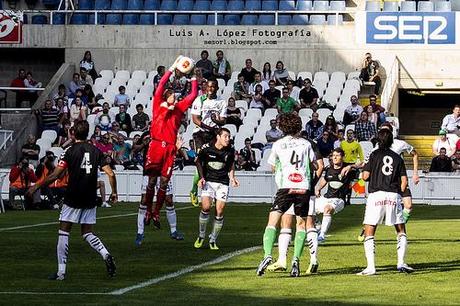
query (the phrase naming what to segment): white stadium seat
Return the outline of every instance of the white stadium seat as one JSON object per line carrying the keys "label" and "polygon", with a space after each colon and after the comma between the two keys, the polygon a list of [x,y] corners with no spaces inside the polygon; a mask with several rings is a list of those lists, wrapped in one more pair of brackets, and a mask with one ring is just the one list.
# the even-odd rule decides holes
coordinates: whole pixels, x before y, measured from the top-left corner
{"label": "white stadium seat", "polygon": [[308,80],[309,78],[311,82],[312,80],[312,73],[310,72],[304,71],[302,71],[298,73],[297,77],[300,78],[300,77],[304,80],[308,78]]}
{"label": "white stadium seat", "polygon": [[135,70],[134,72],[133,70],[132,77],[130,78],[139,80],[143,82],[146,80],[147,76],[145,71],[141,70]]}
{"label": "white stadium seat", "polygon": [[142,87],[143,83],[143,81],[138,79],[130,79],[127,84],[128,87],[133,87],[137,89],[135,90],[139,90]]}
{"label": "white stadium seat", "polygon": [[258,119],[256,120],[260,120],[262,116],[262,113],[260,109],[248,109],[247,114],[246,112],[246,117],[253,117]]}
{"label": "white stadium seat", "polygon": [[359,79],[360,73],[360,71],[353,71],[349,73],[347,77],[347,80],[354,79]]}
{"label": "white stadium seat", "polygon": [[262,127],[259,127],[253,137],[252,143],[262,143],[264,146],[267,142],[266,135],[266,129],[265,131],[260,128]]}
{"label": "white stadium seat", "polygon": [[64,149],[60,147],[52,147],[48,149],[48,151],[53,152],[53,153],[58,159],[61,156],[64,151]]}
{"label": "white stadium seat", "polygon": [[54,143],[56,141],[57,137],[57,132],[53,130],[44,130],[41,135],[42,140],[43,139],[47,139],[50,140],[51,143]]}
{"label": "white stadium seat", "polygon": [[239,108],[243,108],[245,113],[247,112],[248,108],[248,104],[246,100],[236,100],[235,102],[235,106]]}
{"label": "white stadium seat", "polygon": [[233,138],[237,133],[237,129],[235,125],[233,124],[226,124],[222,127],[227,128],[230,132],[230,134]]}
{"label": "white stadium seat", "polygon": [[314,81],[325,81],[327,84],[329,81],[329,76],[328,72],[324,71],[319,71],[314,74]]}
{"label": "white stadium seat", "polygon": [[303,108],[299,110],[299,116],[302,117],[306,117],[311,119],[312,113],[313,115],[313,110],[309,108]]}
{"label": "white stadium seat", "polygon": [[117,71],[115,75],[115,79],[124,80],[127,82],[130,78],[130,72],[127,70],[120,70],[118,71]]}
{"label": "white stadium seat", "polygon": [[275,119],[278,115],[278,109],[276,108],[268,108],[270,109],[266,109],[263,117],[262,118],[266,117],[271,119]]}
{"label": "white stadium seat", "polygon": [[327,117],[332,114],[331,110],[323,108],[321,108],[317,110],[317,112],[319,116],[319,120],[324,123],[325,123]]}
{"label": "white stadium seat", "polygon": [[101,78],[108,79],[110,81],[114,78],[114,74],[112,70],[102,70],[98,73],[103,77]]}
{"label": "white stadium seat", "polygon": [[296,77],[295,72],[292,71],[288,71],[289,78],[292,80],[296,80]]}
{"label": "white stadium seat", "polygon": [[363,151],[365,160],[367,160],[373,149],[373,145],[372,142],[368,141],[362,141],[358,143],[360,144]]}
{"label": "white stadium seat", "polygon": [[336,71],[331,74],[330,82],[341,82],[342,84],[346,81],[346,77],[344,72],[340,71]]}

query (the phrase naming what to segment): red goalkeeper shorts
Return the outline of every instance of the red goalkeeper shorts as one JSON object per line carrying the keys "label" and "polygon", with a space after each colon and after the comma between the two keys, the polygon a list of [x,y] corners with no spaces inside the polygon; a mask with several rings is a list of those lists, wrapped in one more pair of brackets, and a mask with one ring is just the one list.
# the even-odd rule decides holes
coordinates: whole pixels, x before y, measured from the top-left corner
{"label": "red goalkeeper shorts", "polygon": [[152,139],[149,145],[147,154],[147,158],[145,162],[145,173],[150,176],[162,176],[167,178],[171,178],[176,152],[176,146],[162,141]]}

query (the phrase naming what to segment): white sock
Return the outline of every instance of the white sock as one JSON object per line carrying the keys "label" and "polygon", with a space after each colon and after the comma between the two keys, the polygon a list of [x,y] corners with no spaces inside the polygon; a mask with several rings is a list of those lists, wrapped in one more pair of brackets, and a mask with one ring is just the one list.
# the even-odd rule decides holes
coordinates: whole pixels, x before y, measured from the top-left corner
{"label": "white sock", "polygon": [[325,236],[330,226],[332,218],[332,216],[330,215],[323,214],[323,216],[321,226],[320,234],[323,236]]}
{"label": "white sock", "polygon": [[206,229],[209,219],[209,214],[210,213],[201,211],[199,217],[199,237],[205,239]]}
{"label": "white sock", "polygon": [[318,241],[318,234],[316,228],[311,228],[307,230],[307,240],[309,248],[310,254],[310,263],[313,264],[317,264]]}
{"label": "white sock", "polygon": [[83,239],[95,250],[105,259],[109,253],[108,251],[100,239],[95,235],[91,232],[83,235]]}
{"label": "white sock", "polygon": [[66,272],[66,266],[68,254],[68,250],[69,246],[68,245],[69,237],[70,233],[60,230],[59,229],[58,234],[57,252],[58,266],[58,270],[57,274],[60,275],[64,275]]}
{"label": "white sock", "polygon": [[365,236],[364,244],[365,254],[367,261],[367,268],[375,270],[375,245],[374,236],[367,236],[366,238]]}
{"label": "white sock", "polygon": [[282,228],[278,237],[278,250],[279,254],[278,258],[278,262],[282,265],[286,266],[287,260],[287,255],[289,244],[291,240],[292,235],[292,231],[291,228]]}
{"label": "white sock", "polygon": [[221,230],[223,226],[224,221],[224,217],[217,217],[216,215],[214,222],[212,232],[209,237],[210,239],[210,243],[215,242],[217,242],[216,241]]}
{"label": "white sock", "polygon": [[405,256],[407,248],[407,236],[404,232],[403,234],[399,234],[397,238],[397,253],[398,261],[397,265],[400,266],[404,264],[405,262]]}
{"label": "white sock", "polygon": [[146,206],[141,204],[139,207],[137,221],[137,233],[140,234],[144,234],[144,226],[145,228],[144,220],[147,207]]}
{"label": "white sock", "polygon": [[177,221],[177,217],[174,205],[172,206],[166,206],[166,215],[170,228],[170,230],[171,234],[175,232],[176,232]]}

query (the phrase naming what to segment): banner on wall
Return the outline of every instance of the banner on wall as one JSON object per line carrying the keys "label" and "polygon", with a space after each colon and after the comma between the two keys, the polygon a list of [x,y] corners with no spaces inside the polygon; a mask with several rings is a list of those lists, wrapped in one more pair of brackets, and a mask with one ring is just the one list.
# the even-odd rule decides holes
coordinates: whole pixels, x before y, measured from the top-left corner
{"label": "banner on wall", "polygon": [[22,32],[23,16],[22,12],[7,10],[0,10],[0,44],[22,44]]}

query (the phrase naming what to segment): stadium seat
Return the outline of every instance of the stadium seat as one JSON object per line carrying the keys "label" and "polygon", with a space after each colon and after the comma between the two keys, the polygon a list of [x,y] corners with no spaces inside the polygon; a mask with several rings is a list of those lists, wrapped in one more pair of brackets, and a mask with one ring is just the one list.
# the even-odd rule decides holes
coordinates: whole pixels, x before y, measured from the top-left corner
{"label": "stadium seat", "polygon": [[340,15],[336,16],[338,15],[327,15],[327,24],[330,25],[342,25],[343,23],[343,15],[338,14]]}
{"label": "stadium seat", "polygon": [[312,25],[324,25],[326,22],[326,16],[324,15],[311,15],[310,17],[309,24]]}
{"label": "stadium seat", "polygon": [[304,81],[306,78],[310,79],[310,82],[313,78],[312,77],[312,73],[310,72],[302,71],[300,72],[299,72],[297,76],[298,78],[302,78]]}
{"label": "stadium seat", "polygon": [[325,11],[329,10],[329,3],[328,1],[320,0],[315,0],[313,3],[313,10],[316,11]]}
{"label": "stadium seat", "polygon": [[152,84],[150,83],[145,83],[139,90],[139,94],[146,94],[150,96],[153,94],[153,90],[154,88]]}
{"label": "stadium seat", "polygon": [[284,14],[286,15],[279,14],[278,17],[278,25],[290,25],[291,23],[291,15],[288,15]]}
{"label": "stadium seat", "polygon": [[58,158],[62,155],[62,154],[64,151],[64,149],[60,147],[52,147],[47,150],[51,152]]}
{"label": "stadium seat", "polygon": [[172,23],[173,15],[171,14],[158,14],[157,17],[158,17],[157,22],[158,25],[171,25]]}
{"label": "stadium seat", "polygon": [[435,11],[440,12],[448,12],[452,11],[451,2],[447,1],[437,1],[433,4],[435,5]]}
{"label": "stadium seat", "polygon": [[48,17],[45,15],[35,15],[33,16],[32,17],[32,24],[47,24],[48,22]]}
{"label": "stadium seat", "polygon": [[291,23],[293,24],[291,25],[307,25],[309,21],[308,15],[304,14],[293,14]]}
{"label": "stadium seat", "polygon": [[180,11],[189,11],[193,10],[194,5],[194,1],[192,0],[179,0],[177,4],[177,10]]}
{"label": "stadium seat", "polygon": [[45,155],[45,152],[51,148],[52,144],[50,140],[45,138],[45,139],[40,138],[38,139],[37,139],[36,143],[40,148],[40,155],[43,156]]}
{"label": "stadium seat", "polygon": [[331,1],[330,4],[330,10],[335,11],[345,11],[346,9],[346,2],[344,1]]}
{"label": "stadium seat", "polygon": [[78,8],[81,10],[90,10],[94,9],[95,0],[79,0],[78,3]]}
{"label": "stadium seat", "polygon": [[258,18],[256,14],[246,14],[242,16],[241,21],[241,25],[257,25],[258,23]]}
{"label": "stadium seat", "polygon": [[60,2],[60,0],[42,0],[42,4],[44,5],[46,9],[51,10],[57,9]]}
{"label": "stadium seat", "polygon": [[[139,23],[139,14],[124,14],[123,17],[123,24],[130,25],[135,25]],[[143,6],[143,1],[141,0],[128,0],[127,10],[142,10]]]}
{"label": "stadium seat", "polygon": [[[329,76],[328,72],[324,71],[319,71],[314,74],[314,82],[321,81],[329,82]],[[312,15],[310,18],[313,17]]]}
{"label": "stadium seat", "polygon": [[208,0],[196,0],[195,4],[193,8],[196,11],[209,11],[210,9],[211,2]]}
{"label": "stadium seat", "polygon": [[261,25],[274,25],[275,23],[275,16],[271,14],[260,14],[258,20],[258,24]]}
{"label": "stadium seat", "polygon": [[360,75],[360,71],[354,71],[350,72],[347,76],[347,80],[356,79],[358,79]]}
{"label": "stadium seat", "polygon": [[245,10],[250,11],[260,11],[262,6],[261,5],[261,1],[259,0],[246,0]]}
{"label": "stadium seat", "polygon": [[401,4],[400,11],[405,12],[415,12],[416,10],[416,2],[414,1],[402,1]]}
{"label": "stadium seat", "polygon": [[100,74],[102,77],[103,78],[109,81],[109,82],[114,78],[114,74],[112,70],[102,70],[101,69]]}
{"label": "stadium seat", "polygon": [[244,1],[242,0],[235,0],[231,1],[228,1],[227,8],[227,10],[232,11],[244,11]]}
{"label": "stadium seat", "polygon": [[383,11],[386,11],[397,12],[399,8],[399,3],[395,1],[386,1],[384,2]]}
{"label": "stadium seat", "polygon": [[57,137],[57,132],[53,130],[45,130],[41,133],[41,137],[39,138],[46,139],[47,139],[51,141],[51,143],[54,143],[56,141]]}
{"label": "stadium seat", "polygon": [[[154,24],[154,15],[152,14],[141,14],[139,17],[139,24],[144,25],[150,25]],[[144,3],[144,10],[158,10],[160,7],[160,0],[145,0]]]}
{"label": "stadium seat", "polygon": [[374,148],[372,142],[368,141],[360,141],[359,144],[360,144],[364,154],[364,159],[367,160],[367,159],[372,152],[373,148]]}
{"label": "stadium seat", "polygon": [[[136,89],[136,91],[140,89],[142,86],[143,81],[138,79],[133,79],[133,78],[129,80],[127,84],[127,87],[130,87]],[[128,88],[125,89],[128,90]]]}
{"label": "stadium seat", "polygon": [[189,15],[187,14],[175,14],[173,18],[173,25],[188,25],[189,23]]}
{"label": "stadium seat", "polygon": [[[106,17],[105,23],[108,24],[114,25],[118,25],[122,23],[122,14],[114,14],[110,13],[112,14],[107,14]],[[127,4],[126,0],[112,0],[110,9],[113,10],[126,10],[127,6]]]}
{"label": "stadium seat", "polygon": [[146,72],[142,70],[137,70],[133,71],[131,78],[134,79],[144,81],[147,77]]}
{"label": "stadium seat", "polygon": [[267,108],[264,114],[264,117],[266,117],[270,119],[270,120],[274,118],[278,115],[278,109],[274,108],[269,108],[268,110]]}
{"label": "stadium seat", "polygon": [[237,100],[236,99],[235,104],[236,107],[244,109],[244,113],[246,113],[248,109],[248,105],[247,101],[243,100]]}
{"label": "stadium seat", "polygon": [[173,11],[177,10],[177,0],[162,0],[160,7],[160,10],[169,11]]}
{"label": "stadium seat", "polygon": [[235,136],[237,132],[237,128],[236,127],[234,124],[225,124],[223,127],[228,129],[230,131],[230,135]]}
{"label": "stadium seat", "polygon": [[[207,17],[207,25],[215,25],[215,15],[213,14],[209,14]],[[224,19],[223,15],[217,15],[217,23],[218,25],[222,25],[223,23],[223,19]]]}
{"label": "stadium seat", "polygon": [[190,17],[190,24],[193,25],[206,25],[207,20],[207,16],[204,14],[192,14]]}
{"label": "stadium seat", "polygon": [[266,0],[262,1],[261,9],[264,11],[273,11],[278,10],[279,6],[278,5],[278,1],[276,0]]}
{"label": "stadium seat", "polygon": [[228,14],[224,16],[224,24],[227,25],[239,25],[240,23],[240,15],[232,14]]}
{"label": "stadium seat", "polygon": [[296,10],[301,11],[311,11],[313,8],[313,2],[310,0],[298,0],[296,6]]}
{"label": "stadium seat", "polygon": [[[73,14],[70,20],[70,24],[78,24],[76,25],[88,24],[89,22],[89,18],[88,14],[80,13],[76,13],[74,14]],[[62,16],[63,16],[65,20],[65,15],[63,14],[54,14],[53,17],[53,24],[64,24],[59,21],[59,17],[57,18],[56,19],[57,15]]]}
{"label": "stadium seat", "polygon": [[299,114],[300,117],[306,117],[310,119],[311,119],[313,112],[313,110],[309,108],[303,108],[301,109],[300,109],[298,114]]}
{"label": "stadium seat", "polygon": [[295,1],[293,0],[280,0],[279,3],[279,10],[282,11],[295,11],[296,9]]}
{"label": "stadium seat", "polygon": [[117,71],[117,72],[115,76],[115,79],[122,80],[126,82],[130,79],[130,72],[126,70],[121,70]]}
{"label": "stadium seat", "polygon": [[264,146],[267,142],[266,137],[266,131],[264,131],[259,127],[257,131],[254,135],[252,140],[252,144],[259,143],[263,144]]}
{"label": "stadium seat", "polygon": [[214,11],[225,11],[227,8],[227,4],[226,0],[213,0],[211,4],[210,9]]}
{"label": "stadium seat", "polygon": [[434,3],[430,1],[419,1],[417,4],[417,11],[424,12],[433,12],[434,10]]}
{"label": "stadium seat", "polygon": [[319,116],[319,120],[324,123],[325,122],[327,117],[332,114],[331,110],[325,108],[321,108],[317,110],[317,112]]}
{"label": "stadium seat", "polygon": [[332,83],[339,83],[343,85],[344,82],[345,84],[346,78],[345,73],[341,71],[336,71],[331,74],[330,81]]}
{"label": "stadium seat", "polygon": [[365,10],[368,11],[379,11],[381,10],[380,3],[379,1],[366,1],[365,6]]}

